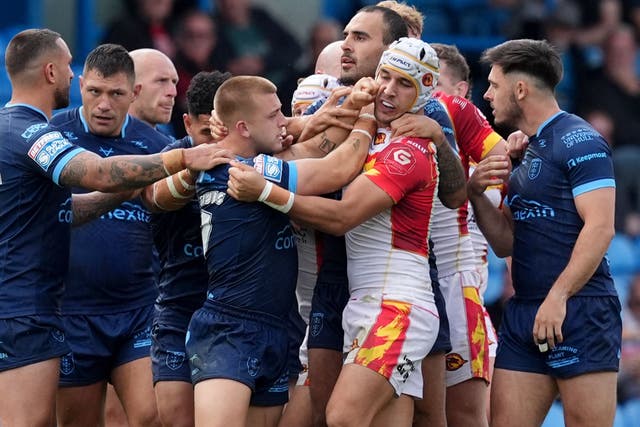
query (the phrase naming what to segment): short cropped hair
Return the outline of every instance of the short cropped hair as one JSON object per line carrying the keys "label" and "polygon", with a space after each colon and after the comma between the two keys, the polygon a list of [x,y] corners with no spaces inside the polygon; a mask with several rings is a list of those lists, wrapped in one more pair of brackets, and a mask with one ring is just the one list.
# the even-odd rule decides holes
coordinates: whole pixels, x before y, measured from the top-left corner
{"label": "short cropped hair", "polygon": [[122,45],[108,43],[100,45],[93,49],[88,55],[85,61],[83,73],[95,70],[104,77],[107,78],[119,73],[124,73],[133,85],[135,81],[135,68],[133,60],[126,49]]}
{"label": "short cropped hair", "polygon": [[20,32],[13,37],[6,48],[5,55],[5,67],[10,78],[14,78],[27,70],[33,64],[40,59],[46,54],[51,54],[61,49],[56,40],[62,38],[60,34],[54,31],[47,29],[29,29]]}
{"label": "short cropped hair", "polygon": [[191,80],[186,93],[188,114],[195,116],[202,114],[210,114],[213,107],[213,102],[214,96],[221,84],[232,76],[229,72],[222,73],[216,70],[210,72],[204,71],[197,73]]}
{"label": "short cropped hair", "polygon": [[520,40],[510,40],[484,51],[480,59],[483,63],[500,66],[504,74],[517,72],[525,74],[534,78],[540,82],[548,89],[553,91],[562,78],[563,69],[560,55],[556,49],[550,44],[544,40],[518,39]]}
{"label": "short cropped hair", "polygon": [[228,79],[219,87],[214,98],[214,108],[219,118],[227,127],[239,112],[250,114],[255,108],[254,95],[261,94],[275,94],[277,90],[276,86],[270,81],[262,77],[256,76],[236,76]]}
{"label": "short cropped hair", "polygon": [[408,37],[407,25],[401,16],[396,12],[389,8],[375,5],[373,6],[366,6],[360,9],[357,13],[370,13],[379,12],[382,14],[384,27],[383,32],[383,42],[385,45],[389,45],[394,41],[402,37]]}
{"label": "short cropped hair", "polygon": [[463,81],[470,83],[470,69],[465,57],[460,52],[456,46],[438,43],[431,43],[431,47],[435,50],[440,61],[446,63],[449,70],[453,75],[455,83]]}
{"label": "short cropped hair", "polygon": [[376,6],[389,8],[399,14],[403,19],[408,29],[420,36],[423,32],[424,20],[423,14],[414,6],[408,5],[404,2],[399,2],[395,0],[384,0],[377,3]]}

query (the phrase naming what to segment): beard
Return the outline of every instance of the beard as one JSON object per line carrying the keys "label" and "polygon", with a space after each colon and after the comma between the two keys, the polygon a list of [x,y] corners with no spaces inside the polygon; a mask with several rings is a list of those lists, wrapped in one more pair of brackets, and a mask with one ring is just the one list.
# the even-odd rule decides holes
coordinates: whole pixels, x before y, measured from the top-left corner
{"label": "beard", "polygon": [[496,118],[495,124],[502,127],[514,129],[517,129],[522,120],[523,116],[522,108],[518,104],[516,100],[515,95],[511,94],[508,105],[505,109],[502,115],[503,117],[498,121]]}
{"label": "beard", "polygon": [[63,89],[57,88],[54,93],[54,110],[68,107],[70,102],[70,95],[69,90],[71,88],[67,87]]}

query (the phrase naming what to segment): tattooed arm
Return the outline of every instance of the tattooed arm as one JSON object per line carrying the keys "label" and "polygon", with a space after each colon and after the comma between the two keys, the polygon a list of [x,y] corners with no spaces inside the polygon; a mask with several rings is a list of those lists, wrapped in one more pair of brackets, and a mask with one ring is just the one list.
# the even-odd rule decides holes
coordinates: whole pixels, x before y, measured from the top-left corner
{"label": "tattooed arm", "polygon": [[115,192],[129,190],[143,187],[176,172],[186,168],[196,171],[208,170],[233,158],[232,154],[227,150],[221,149],[214,144],[202,144],[195,147],[184,149],[178,149],[158,154],[117,156],[103,158],[93,153],[85,151],[75,156],[66,164],[61,173],[60,179],[61,185],[78,187],[105,192]]}
{"label": "tattooed arm", "polygon": [[103,193],[97,191],[88,193],[72,195],[72,203],[73,219],[72,226],[79,226],[88,222],[115,208],[124,202],[138,196],[139,190],[129,191],[109,194]]}
{"label": "tattooed arm", "polygon": [[450,209],[455,209],[461,206],[467,200],[466,181],[465,174],[459,156],[453,151],[443,134],[441,142],[434,139],[437,148],[438,166],[439,174],[438,197],[444,206]]}

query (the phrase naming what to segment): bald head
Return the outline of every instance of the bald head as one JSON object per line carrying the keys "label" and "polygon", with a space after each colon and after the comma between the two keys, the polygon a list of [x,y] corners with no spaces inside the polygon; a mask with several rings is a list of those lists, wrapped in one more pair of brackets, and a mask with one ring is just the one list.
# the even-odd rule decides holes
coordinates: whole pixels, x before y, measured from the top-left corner
{"label": "bald head", "polygon": [[159,124],[164,124],[170,121],[176,93],[176,86],[178,79],[177,71],[170,58],[158,50],[145,48],[136,50],[130,52],[135,68],[135,84],[140,86],[140,93],[129,109],[130,114],[154,127]]}
{"label": "bald head", "polygon": [[315,74],[327,74],[336,77],[340,77],[341,69],[341,63],[340,58],[342,54],[341,44],[342,46],[342,40],[338,40],[327,45],[318,56],[316,63],[315,70]]}

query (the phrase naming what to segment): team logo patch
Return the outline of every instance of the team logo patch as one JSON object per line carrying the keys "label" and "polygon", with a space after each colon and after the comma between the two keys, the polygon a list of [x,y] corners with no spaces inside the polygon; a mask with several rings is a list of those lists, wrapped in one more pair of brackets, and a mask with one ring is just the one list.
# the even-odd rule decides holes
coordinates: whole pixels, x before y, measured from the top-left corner
{"label": "team logo patch", "polygon": [[386,139],[387,134],[383,132],[378,132],[374,140],[373,145],[379,145],[384,143]]}
{"label": "team logo patch", "polygon": [[170,369],[175,371],[183,366],[185,359],[185,353],[177,351],[168,351],[166,358],[166,366]]}
{"label": "team logo patch", "polygon": [[21,135],[23,138],[28,139],[32,137],[35,134],[42,129],[47,127],[49,123],[43,122],[45,123],[40,123],[29,126]]}
{"label": "team logo patch", "polygon": [[277,182],[281,182],[283,169],[283,160],[268,156],[265,158],[264,169],[263,173],[264,177],[272,181]]}
{"label": "team logo patch", "polygon": [[70,142],[64,138],[62,134],[57,131],[53,131],[39,137],[28,152],[28,156],[38,164],[43,170],[47,171],[53,161],[64,151],[71,146]]}
{"label": "team logo patch", "polygon": [[253,357],[249,357],[246,362],[247,370],[248,374],[252,377],[258,376],[257,375],[260,369],[260,360],[257,358]]}
{"label": "team logo patch", "polygon": [[530,180],[532,180],[536,179],[539,175],[541,170],[542,164],[542,160],[540,159],[533,159],[529,167],[528,172],[528,176]]}
{"label": "team logo patch", "polygon": [[64,332],[58,329],[53,329],[51,332],[51,336],[53,339],[54,340],[58,342],[63,342],[65,341],[65,337]]}
{"label": "team logo patch", "polygon": [[310,334],[315,337],[319,335],[323,328],[324,322],[324,313],[313,312],[311,316],[309,327],[310,327]]}
{"label": "team logo patch", "polygon": [[60,364],[60,372],[64,375],[68,375],[74,371],[75,367],[75,363],[72,352],[70,352],[65,355],[61,357]]}
{"label": "team logo patch", "polygon": [[456,353],[450,353],[446,355],[446,371],[455,371],[461,368],[467,361],[460,354]]}
{"label": "team logo patch", "polygon": [[389,173],[393,175],[408,175],[413,169],[415,167],[416,161],[411,151],[403,147],[392,149],[387,155],[385,161],[385,166]]}

